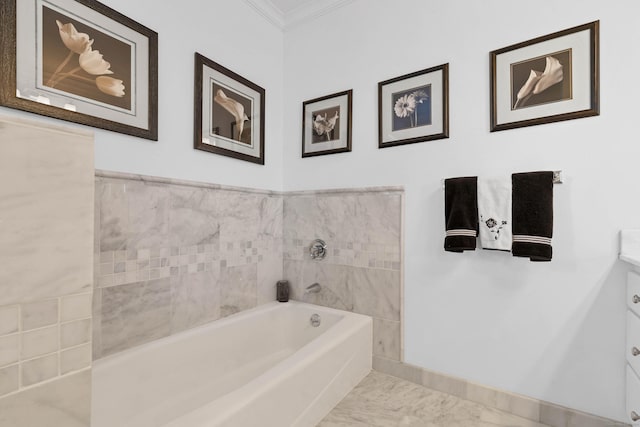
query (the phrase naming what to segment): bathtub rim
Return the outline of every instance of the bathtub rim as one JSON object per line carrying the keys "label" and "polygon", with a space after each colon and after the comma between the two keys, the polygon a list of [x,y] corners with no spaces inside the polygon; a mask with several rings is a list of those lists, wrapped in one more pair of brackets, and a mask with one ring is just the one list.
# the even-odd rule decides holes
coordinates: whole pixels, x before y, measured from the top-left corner
{"label": "bathtub rim", "polygon": [[[222,328],[226,325],[232,324],[254,315],[260,312],[268,312],[289,306],[302,307],[313,307],[316,311],[328,313],[343,317],[348,316],[365,321],[372,318],[366,315],[332,308],[295,300],[290,300],[285,303],[273,301],[215,320],[160,338],[100,358],[93,361],[92,370],[100,370],[105,369],[112,365],[120,363],[134,357],[140,353],[164,347],[187,338],[201,334],[205,330]],[[324,332],[329,332],[330,328]]]}

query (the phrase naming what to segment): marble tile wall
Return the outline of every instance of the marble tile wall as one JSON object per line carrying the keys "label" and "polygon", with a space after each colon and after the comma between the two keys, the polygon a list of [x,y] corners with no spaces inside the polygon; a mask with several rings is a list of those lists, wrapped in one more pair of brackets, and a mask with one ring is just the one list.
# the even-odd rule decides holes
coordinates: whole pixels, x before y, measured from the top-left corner
{"label": "marble tile wall", "polygon": [[215,185],[103,172],[96,173],[96,200],[95,272],[93,350],[95,359],[202,324],[275,299],[275,283],[282,278],[283,196],[279,193],[232,188]]}
{"label": "marble tile wall", "polygon": [[72,295],[0,307],[0,397],[24,390],[71,373],[89,368],[91,364],[91,293]]}
{"label": "marble tile wall", "polygon": [[[312,303],[369,315],[373,317],[373,355],[394,360],[402,360],[402,244],[403,190],[398,188],[378,188],[360,190],[336,190],[287,193],[284,200],[284,277],[290,281],[292,288],[292,298]],[[327,242],[327,257],[320,261],[310,259],[308,248],[312,241],[318,238]],[[323,289],[318,293],[305,293],[305,287],[317,282]]]}
{"label": "marble tile wall", "polygon": [[43,125],[39,121],[0,117],[0,267],[0,383],[0,425],[88,425],[90,410],[87,397],[71,400],[53,394],[90,396],[93,253],[93,205],[94,193],[93,138],[91,133],[60,126]]}

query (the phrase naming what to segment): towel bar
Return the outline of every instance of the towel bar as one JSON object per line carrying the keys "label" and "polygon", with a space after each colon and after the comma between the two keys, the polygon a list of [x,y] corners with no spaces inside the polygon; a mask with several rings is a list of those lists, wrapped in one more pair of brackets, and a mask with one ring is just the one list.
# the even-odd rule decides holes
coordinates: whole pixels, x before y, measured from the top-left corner
{"label": "towel bar", "polygon": [[[560,170],[556,171],[553,171],[553,184],[562,184],[563,182],[562,175],[562,171]],[[445,186],[445,181],[444,177],[441,181],[442,187],[444,190]]]}

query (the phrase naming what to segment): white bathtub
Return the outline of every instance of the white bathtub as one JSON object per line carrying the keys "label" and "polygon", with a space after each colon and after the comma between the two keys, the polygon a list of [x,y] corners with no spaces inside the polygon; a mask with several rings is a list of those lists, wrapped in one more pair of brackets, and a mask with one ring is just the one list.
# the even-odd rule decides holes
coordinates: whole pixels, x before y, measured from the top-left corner
{"label": "white bathtub", "polygon": [[[92,427],[202,427],[206,426],[263,427],[315,426],[372,368],[372,321],[370,317],[298,302],[284,303],[273,302],[182,333],[143,345],[97,361],[93,364]],[[321,326],[312,327],[309,320],[314,312],[321,316]]]}

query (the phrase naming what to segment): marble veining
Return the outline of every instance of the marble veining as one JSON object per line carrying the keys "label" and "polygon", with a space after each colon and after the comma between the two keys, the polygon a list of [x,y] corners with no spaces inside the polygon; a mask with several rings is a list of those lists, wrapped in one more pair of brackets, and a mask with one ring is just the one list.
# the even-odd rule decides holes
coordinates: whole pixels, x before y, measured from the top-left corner
{"label": "marble veining", "polygon": [[317,427],[376,427],[403,426],[426,427],[548,427],[548,426],[450,395],[423,387],[413,383],[375,371],[373,371],[358,385],[319,423]]}
{"label": "marble veining", "polygon": [[[284,199],[284,227],[283,240],[284,276],[292,283],[292,298],[324,306],[365,314],[374,317],[373,351],[375,355],[398,360],[402,358],[401,332],[402,306],[401,302],[402,224],[403,193],[401,189],[389,189],[385,191],[354,191],[301,192],[287,193]],[[309,258],[308,245],[314,238],[322,238],[327,244],[328,254],[323,261],[314,261]],[[319,293],[305,293],[305,288],[315,282],[321,283],[322,289]]]}
{"label": "marble veining", "polygon": [[[398,188],[292,193],[271,192],[98,171],[96,177],[96,204],[99,215],[96,248],[97,268],[95,297],[94,354],[96,358],[139,344],[153,337],[170,334],[274,300],[276,280],[290,279],[293,298],[325,306],[369,314],[376,318],[376,354],[400,359],[401,226],[402,190]],[[138,311],[142,318],[132,324],[129,313],[149,298],[135,297],[150,292],[149,283],[161,279],[169,280],[171,290],[155,301],[161,306],[143,306]],[[330,252],[325,263],[309,263],[305,252],[309,239],[316,237],[316,232],[330,236]],[[304,287],[319,281],[324,290],[317,294],[304,294]],[[122,293],[133,296],[129,304],[114,296]]]}
{"label": "marble veining", "polygon": [[282,278],[283,197],[280,193],[164,179],[98,171],[96,175],[96,207],[98,214],[95,248],[96,267],[94,302],[94,357],[98,358],[161,337],[178,332],[275,299],[275,283]]}
{"label": "marble veining", "polygon": [[0,295],[0,306],[37,300],[89,290],[92,280],[93,192],[93,140],[84,133],[62,132],[33,126],[17,120],[6,121],[0,117],[0,181],[12,184],[0,186],[0,281],[2,288]]}
{"label": "marble veining", "polygon": [[171,277],[171,333],[176,333],[189,328],[220,318],[220,284],[217,279],[220,272],[216,270],[185,275],[175,276]]}
{"label": "marble veining", "polygon": [[70,340],[68,335],[60,333],[63,325],[68,333],[67,320],[82,320],[89,324],[91,315],[91,287],[93,279],[94,217],[94,153],[93,134],[68,127],[52,126],[35,120],[0,117],[0,179],[3,183],[0,190],[0,426],[88,426],[90,410],[89,399],[91,389],[89,369],[91,365],[91,358],[77,359],[70,365],[65,357],[61,364],[62,349],[73,351],[79,347],[71,347],[85,340],[88,348],[88,333]]}
{"label": "marble veining", "polygon": [[256,280],[257,272],[257,264],[249,264],[249,265],[238,267],[229,267],[221,269],[220,282],[220,315],[224,317],[241,311],[255,307],[257,304],[257,284]]}
{"label": "marble veining", "polygon": [[190,187],[172,187],[170,191],[169,234],[169,242],[172,247],[212,244],[217,249],[220,236],[220,222],[217,216],[213,215],[219,203],[215,193],[202,188]]}
{"label": "marble veining", "polygon": [[146,342],[169,335],[171,327],[170,321],[171,303],[171,284],[170,279],[160,279],[153,281],[107,288],[102,289],[101,336],[101,355],[107,355]]}

